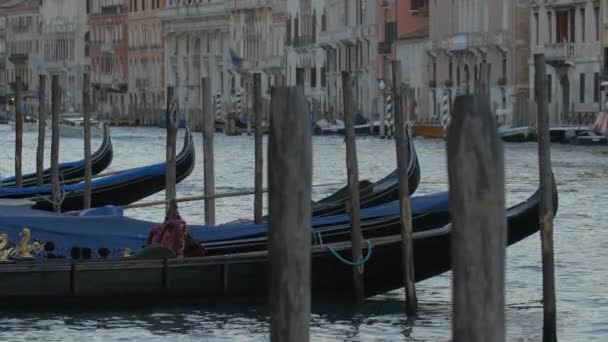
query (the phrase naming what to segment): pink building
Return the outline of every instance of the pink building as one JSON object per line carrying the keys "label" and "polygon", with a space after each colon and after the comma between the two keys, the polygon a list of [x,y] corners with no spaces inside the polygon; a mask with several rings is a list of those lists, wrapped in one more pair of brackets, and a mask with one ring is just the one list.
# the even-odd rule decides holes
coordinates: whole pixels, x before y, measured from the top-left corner
{"label": "pink building", "polygon": [[396,58],[396,48],[395,43],[399,40],[414,37],[418,38],[422,35],[428,36],[428,27],[429,23],[428,8],[428,0],[377,0],[376,21],[376,29],[378,44],[377,74],[379,78],[390,84],[391,75],[390,62]]}

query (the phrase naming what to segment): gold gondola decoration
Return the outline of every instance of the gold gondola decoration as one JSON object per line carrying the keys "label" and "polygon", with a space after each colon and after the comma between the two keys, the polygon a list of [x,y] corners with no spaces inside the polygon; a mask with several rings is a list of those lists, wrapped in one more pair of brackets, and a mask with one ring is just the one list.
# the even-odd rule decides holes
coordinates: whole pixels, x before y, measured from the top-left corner
{"label": "gold gondola decoration", "polygon": [[34,255],[42,252],[44,248],[44,242],[35,241],[30,244],[29,242],[31,238],[31,231],[27,228],[23,228],[22,232],[18,235],[22,237],[15,247],[11,248],[8,248],[9,242],[8,235],[5,233],[0,234],[0,261],[13,260],[29,260],[34,259]]}

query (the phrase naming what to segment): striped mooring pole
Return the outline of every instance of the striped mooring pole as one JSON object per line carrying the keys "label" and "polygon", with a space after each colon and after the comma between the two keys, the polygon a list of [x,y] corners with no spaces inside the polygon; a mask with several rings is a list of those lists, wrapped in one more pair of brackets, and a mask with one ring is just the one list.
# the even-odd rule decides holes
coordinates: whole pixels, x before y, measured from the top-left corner
{"label": "striped mooring pole", "polygon": [[442,112],[441,123],[443,127],[447,130],[448,125],[449,126],[451,118],[450,111],[449,95],[449,91],[448,89],[444,89],[441,106],[442,104]]}
{"label": "striped mooring pole", "polygon": [[236,108],[237,114],[237,118],[240,118],[242,113],[242,90],[239,88],[237,91],[237,103]]}
{"label": "striped mooring pole", "polygon": [[386,138],[390,139],[393,138],[395,130],[394,129],[393,105],[392,102],[392,95],[389,91],[386,94],[386,120],[385,118],[386,126]]}
{"label": "striped mooring pole", "polygon": [[215,103],[216,109],[216,119],[220,120],[222,117],[222,111],[221,94],[219,90],[218,89],[215,99],[216,99]]}

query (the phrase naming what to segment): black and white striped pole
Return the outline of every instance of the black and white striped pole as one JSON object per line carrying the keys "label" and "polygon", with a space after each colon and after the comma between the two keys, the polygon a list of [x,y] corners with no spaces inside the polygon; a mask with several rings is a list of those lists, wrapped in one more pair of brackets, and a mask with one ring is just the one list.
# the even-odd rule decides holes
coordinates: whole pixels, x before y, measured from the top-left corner
{"label": "black and white striped pole", "polygon": [[392,94],[389,90],[386,94],[386,138],[391,139],[393,138],[394,134],[394,122],[393,111]]}
{"label": "black and white striped pole", "polygon": [[451,119],[450,110],[449,91],[446,87],[443,92],[442,103],[441,101],[442,111],[441,123],[446,132],[450,122]]}
{"label": "black and white striped pole", "polygon": [[219,120],[223,119],[222,118],[222,111],[221,94],[219,90],[218,89],[215,99],[216,115],[216,119]]}

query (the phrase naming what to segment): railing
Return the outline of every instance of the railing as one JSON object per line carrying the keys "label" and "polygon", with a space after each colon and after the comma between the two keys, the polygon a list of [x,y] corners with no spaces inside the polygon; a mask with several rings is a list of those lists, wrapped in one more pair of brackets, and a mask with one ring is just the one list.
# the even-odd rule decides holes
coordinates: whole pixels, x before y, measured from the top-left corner
{"label": "railing", "polygon": [[295,47],[299,47],[313,45],[315,42],[315,37],[311,35],[303,35],[298,37],[294,37],[293,42],[293,46]]}
{"label": "railing", "polygon": [[545,57],[547,61],[561,61],[571,59],[575,57],[575,44],[571,43],[557,43],[553,44],[545,44],[544,49]]}
{"label": "railing", "polygon": [[378,54],[384,55],[387,54],[391,54],[391,49],[392,45],[390,43],[386,42],[379,42],[378,45]]}
{"label": "railing", "polygon": [[561,124],[567,125],[580,126],[592,126],[596,121],[598,112],[573,112],[565,116],[565,117]]}
{"label": "railing", "polygon": [[142,90],[150,87],[150,81],[149,79],[141,78],[136,78],[136,88]]}

